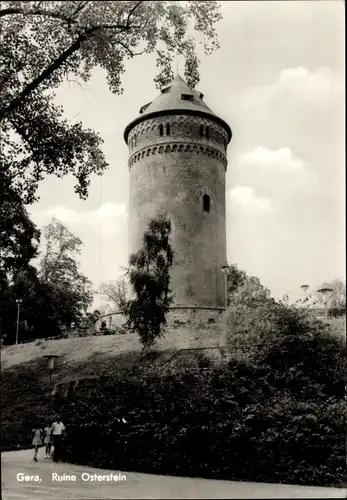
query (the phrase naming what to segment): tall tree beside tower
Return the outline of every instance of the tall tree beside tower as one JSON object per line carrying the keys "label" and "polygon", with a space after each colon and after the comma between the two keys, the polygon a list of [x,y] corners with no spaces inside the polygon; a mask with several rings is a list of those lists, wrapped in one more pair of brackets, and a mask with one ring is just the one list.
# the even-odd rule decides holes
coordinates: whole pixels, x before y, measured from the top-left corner
{"label": "tall tree beside tower", "polygon": [[149,222],[148,229],[144,235],[142,248],[130,256],[128,275],[134,298],[128,302],[125,312],[128,320],[128,327],[139,335],[144,350],[150,348],[163,333],[166,322],[166,316],[173,300],[170,288],[170,269],[173,259],[173,251],[170,244],[171,224],[167,217],[162,216]]}

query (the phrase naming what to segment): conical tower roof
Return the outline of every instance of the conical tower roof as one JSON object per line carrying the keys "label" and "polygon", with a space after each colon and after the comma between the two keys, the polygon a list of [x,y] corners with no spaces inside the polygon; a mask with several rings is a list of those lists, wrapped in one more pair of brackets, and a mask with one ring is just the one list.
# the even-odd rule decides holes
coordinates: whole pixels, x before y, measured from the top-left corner
{"label": "conical tower roof", "polygon": [[[141,114],[149,114],[156,111],[162,111],[182,109],[197,110],[202,110],[210,114],[215,115],[203,101],[203,94],[195,90],[191,89],[178,73],[169,86],[163,89],[161,94],[154,99],[154,101],[149,104]],[[189,96],[186,100],[182,99],[182,95]]]}
{"label": "conical tower roof", "polygon": [[208,116],[218,122],[228,132],[229,142],[232,134],[229,125],[216,115],[212,111],[203,100],[204,95],[200,92],[190,88],[181,76],[177,74],[169,86],[162,89],[160,94],[151,102],[145,105],[140,109],[139,116],[126,127],[124,134],[125,141],[127,142],[127,136],[131,129],[138,123],[150,117],[171,114],[186,114]]}

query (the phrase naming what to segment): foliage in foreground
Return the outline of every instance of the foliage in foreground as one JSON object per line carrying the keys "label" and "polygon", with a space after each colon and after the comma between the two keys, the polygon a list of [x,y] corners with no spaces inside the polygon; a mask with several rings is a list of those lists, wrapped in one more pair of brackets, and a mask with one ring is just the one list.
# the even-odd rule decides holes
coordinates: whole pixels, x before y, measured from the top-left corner
{"label": "foliage in foreground", "polygon": [[[56,402],[55,411],[59,411],[67,427],[65,446],[65,459],[70,462],[100,467],[156,473],[238,480],[328,486],[341,486],[345,477],[345,428],[346,424],[345,381],[346,359],[343,339],[324,333],[310,339],[298,336],[295,342],[289,341],[261,358],[257,364],[234,361],[203,370],[160,371],[144,374],[118,371],[111,376],[103,377],[93,387],[82,386],[71,400]],[[22,443],[28,434],[32,417],[48,415],[46,363],[40,367],[16,368],[2,374],[3,395],[2,446],[6,448]],[[16,423],[14,426],[9,398],[11,391],[16,393]],[[46,389],[39,381],[40,370]]]}
{"label": "foliage in foreground", "polygon": [[[342,484],[345,472],[345,446],[344,351],[340,348],[340,363],[332,381],[332,370],[324,376],[324,370],[306,370],[306,379],[298,367],[293,366],[289,376],[265,366],[251,367],[239,362],[231,362],[220,367],[201,371],[186,370],[181,372],[150,375],[140,378],[123,378],[115,376],[102,379],[101,383],[91,391],[79,394],[78,399],[62,409],[65,421],[69,423],[65,446],[65,459],[72,462],[100,467],[155,473],[237,480],[329,486]],[[315,355],[324,350],[325,346],[316,346]],[[121,424],[123,416],[128,424]],[[338,345],[333,341],[334,348],[338,350]]]}
{"label": "foliage in foreground", "polygon": [[[286,483],[322,486],[340,486],[345,478],[345,433],[346,417],[345,386],[346,359],[344,338],[330,334],[327,325],[311,318],[300,310],[282,303],[276,303],[258,280],[250,278],[234,290],[235,308],[230,308],[228,346],[232,361],[217,368],[151,375],[143,378],[121,379],[109,376],[91,393],[81,394],[73,406],[67,405],[64,409],[67,421],[71,421],[66,443],[66,459],[79,463],[86,463],[101,467],[165,474],[171,474],[251,481]],[[121,426],[121,417],[125,417],[129,424]],[[239,357],[240,342],[244,356]]]}
{"label": "foliage in foreground", "polygon": [[[159,370],[155,373],[125,372],[102,378],[91,388],[82,387],[71,400],[56,405],[67,426],[64,457],[67,461],[111,469],[131,470],[141,472],[261,482],[285,483],[318,486],[341,486],[345,481],[345,449],[346,403],[345,397],[346,345],[344,337],[329,333],[329,326],[309,317],[301,310],[283,303],[276,303],[256,278],[247,278],[232,291],[234,306],[230,307],[228,344],[231,361],[215,367],[206,363],[203,370]],[[5,432],[6,441],[16,442],[13,434],[22,439],[21,430],[28,424],[24,419],[13,430],[7,417]],[[33,406],[41,399],[36,395]]]}

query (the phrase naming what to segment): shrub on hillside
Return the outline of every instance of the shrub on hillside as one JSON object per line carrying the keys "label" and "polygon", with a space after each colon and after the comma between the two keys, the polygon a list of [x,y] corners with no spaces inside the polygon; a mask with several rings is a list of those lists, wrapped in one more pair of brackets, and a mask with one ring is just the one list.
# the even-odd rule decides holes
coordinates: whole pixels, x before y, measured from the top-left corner
{"label": "shrub on hillside", "polygon": [[241,357],[244,361],[258,366],[267,365],[287,376],[288,370],[297,370],[304,372],[315,370],[316,376],[320,375],[322,365],[329,371],[338,369],[341,374],[341,367],[345,365],[345,358],[344,349],[345,339],[341,336],[331,335],[330,326],[314,318],[305,310],[276,301],[268,296],[266,289],[251,280],[241,286],[233,296],[233,304],[228,310],[227,326],[228,324],[227,343],[229,352],[232,357]]}
{"label": "shrub on hillside", "polygon": [[[276,379],[278,372],[270,370],[268,365],[255,367],[233,362],[218,368],[211,368],[202,372],[195,371],[150,375],[140,379],[135,377],[122,380],[118,377],[104,379],[92,392],[81,395],[73,407],[66,405],[63,410],[64,420],[69,423],[65,449],[66,459],[73,462],[101,467],[145,472],[249,481],[276,482],[327,486],[340,485],[344,479],[345,459],[345,427],[344,398],[327,392],[329,384],[323,383],[309,399],[296,384]],[[333,376],[333,372],[328,372],[327,377]],[[122,423],[123,416],[128,424]]]}
{"label": "shrub on hillside", "polygon": [[48,381],[44,384],[40,379],[40,373],[37,369],[37,364],[28,362],[30,363],[20,364],[2,371],[1,378],[1,451],[30,448],[32,439],[32,429],[38,422],[45,426],[50,421]]}

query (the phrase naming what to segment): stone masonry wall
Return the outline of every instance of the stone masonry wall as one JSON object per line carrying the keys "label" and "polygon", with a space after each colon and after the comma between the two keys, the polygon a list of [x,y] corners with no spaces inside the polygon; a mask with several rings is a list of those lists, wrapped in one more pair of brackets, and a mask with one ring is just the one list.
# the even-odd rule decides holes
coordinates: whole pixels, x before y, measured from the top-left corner
{"label": "stone masonry wall", "polygon": [[200,326],[205,327],[209,325],[218,324],[222,317],[224,310],[222,309],[213,309],[191,308],[181,308],[173,307],[167,316],[167,324],[169,327],[174,326],[185,325]]}
{"label": "stone masonry wall", "polygon": [[[226,263],[225,191],[226,151],[227,135],[223,128],[212,120],[191,116],[163,116],[137,124],[129,134],[130,204],[129,238],[130,251],[134,252],[141,246],[143,234],[147,228],[149,220],[164,212],[172,221],[172,244],[175,253],[171,276],[171,285],[174,291],[174,306],[217,308],[224,308],[224,275],[220,267]],[[210,198],[210,212],[203,210],[203,197],[206,193]],[[204,126],[204,136],[200,136],[200,126]],[[160,125],[163,125],[163,135],[160,135]],[[166,125],[171,125],[168,136]],[[208,137],[206,137],[206,127],[208,127]]]}

